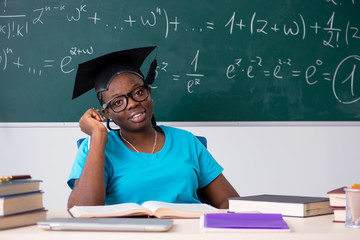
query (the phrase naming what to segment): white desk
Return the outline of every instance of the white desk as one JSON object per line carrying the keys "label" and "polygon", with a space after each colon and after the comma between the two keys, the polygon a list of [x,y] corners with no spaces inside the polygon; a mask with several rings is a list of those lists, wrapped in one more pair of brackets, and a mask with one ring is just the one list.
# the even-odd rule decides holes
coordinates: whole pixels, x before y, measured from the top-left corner
{"label": "white desk", "polygon": [[[230,233],[223,232],[211,233],[201,233],[198,219],[175,219],[173,228],[167,232],[155,233],[133,232],[98,232],[56,231],[50,231],[39,229],[36,225],[0,231],[0,240],[30,240],[34,239],[39,240],[62,240],[66,239],[85,240],[99,239],[104,240],[110,239],[123,240],[129,239],[133,240],[150,239],[158,240],[165,239],[193,240],[210,239],[219,240],[234,239],[239,240],[244,239],[248,240],[255,239],[272,239],[276,240],[287,239],[295,240],[299,239],[308,240],[360,240],[360,229],[349,229],[344,227],[344,223],[332,223],[333,215],[327,215],[323,216],[306,218],[284,218],[291,228],[291,232],[252,232]],[[48,213],[48,218],[61,217],[70,217],[66,210],[50,210]]]}

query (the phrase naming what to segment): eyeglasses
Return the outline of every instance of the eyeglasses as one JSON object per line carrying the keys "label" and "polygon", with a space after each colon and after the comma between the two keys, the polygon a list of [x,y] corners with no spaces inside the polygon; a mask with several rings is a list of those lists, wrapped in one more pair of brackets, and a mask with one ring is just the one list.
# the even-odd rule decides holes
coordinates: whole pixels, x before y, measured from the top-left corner
{"label": "eyeglasses", "polygon": [[113,98],[107,102],[102,105],[103,109],[110,107],[113,111],[117,113],[123,111],[127,107],[128,103],[128,99],[129,97],[133,100],[137,102],[142,102],[146,100],[148,98],[149,94],[148,85],[144,85],[137,87],[128,93],[124,95],[117,96]]}

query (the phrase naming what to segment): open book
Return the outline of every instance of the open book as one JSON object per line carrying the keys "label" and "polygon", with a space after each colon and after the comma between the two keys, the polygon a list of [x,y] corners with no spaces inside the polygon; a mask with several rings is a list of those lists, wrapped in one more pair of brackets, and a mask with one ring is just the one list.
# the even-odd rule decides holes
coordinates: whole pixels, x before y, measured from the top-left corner
{"label": "open book", "polygon": [[201,215],[205,213],[214,213],[222,211],[209,205],[200,203],[198,204],[191,204],[169,203],[157,201],[148,201],[141,205],[134,203],[127,203],[111,205],[97,206],[75,206],[70,209],[69,210],[73,217],[119,217],[142,216],[151,216],[159,218],[200,218]]}

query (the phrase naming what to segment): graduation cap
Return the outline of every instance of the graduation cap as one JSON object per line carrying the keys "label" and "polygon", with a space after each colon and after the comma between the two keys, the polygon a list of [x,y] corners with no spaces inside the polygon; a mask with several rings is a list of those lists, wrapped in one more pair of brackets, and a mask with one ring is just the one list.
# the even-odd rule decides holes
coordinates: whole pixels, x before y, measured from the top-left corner
{"label": "graduation cap", "polygon": [[152,46],[150,47],[137,48],[114,52],[101,56],[83,63],[79,64],[76,76],[72,99],[76,98],[87,92],[93,88],[95,88],[96,93],[107,90],[113,78],[119,74],[126,72],[134,73],[144,80],[144,83],[150,85],[154,82],[157,63],[156,59],[153,60],[148,71],[146,78],[145,78],[140,69],[144,61],[147,57],[157,46]]}

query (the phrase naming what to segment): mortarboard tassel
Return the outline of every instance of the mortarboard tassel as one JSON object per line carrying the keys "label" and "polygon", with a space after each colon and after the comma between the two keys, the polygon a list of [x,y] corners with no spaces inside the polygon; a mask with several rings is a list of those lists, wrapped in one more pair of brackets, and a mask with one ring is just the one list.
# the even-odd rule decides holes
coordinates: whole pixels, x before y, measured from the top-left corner
{"label": "mortarboard tassel", "polygon": [[[157,67],[157,61],[158,60],[154,59],[151,64],[149,70],[145,79],[144,83],[150,85],[154,82],[155,78],[155,71]],[[155,126],[157,125],[154,114],[152,117],[152,125]]]}

